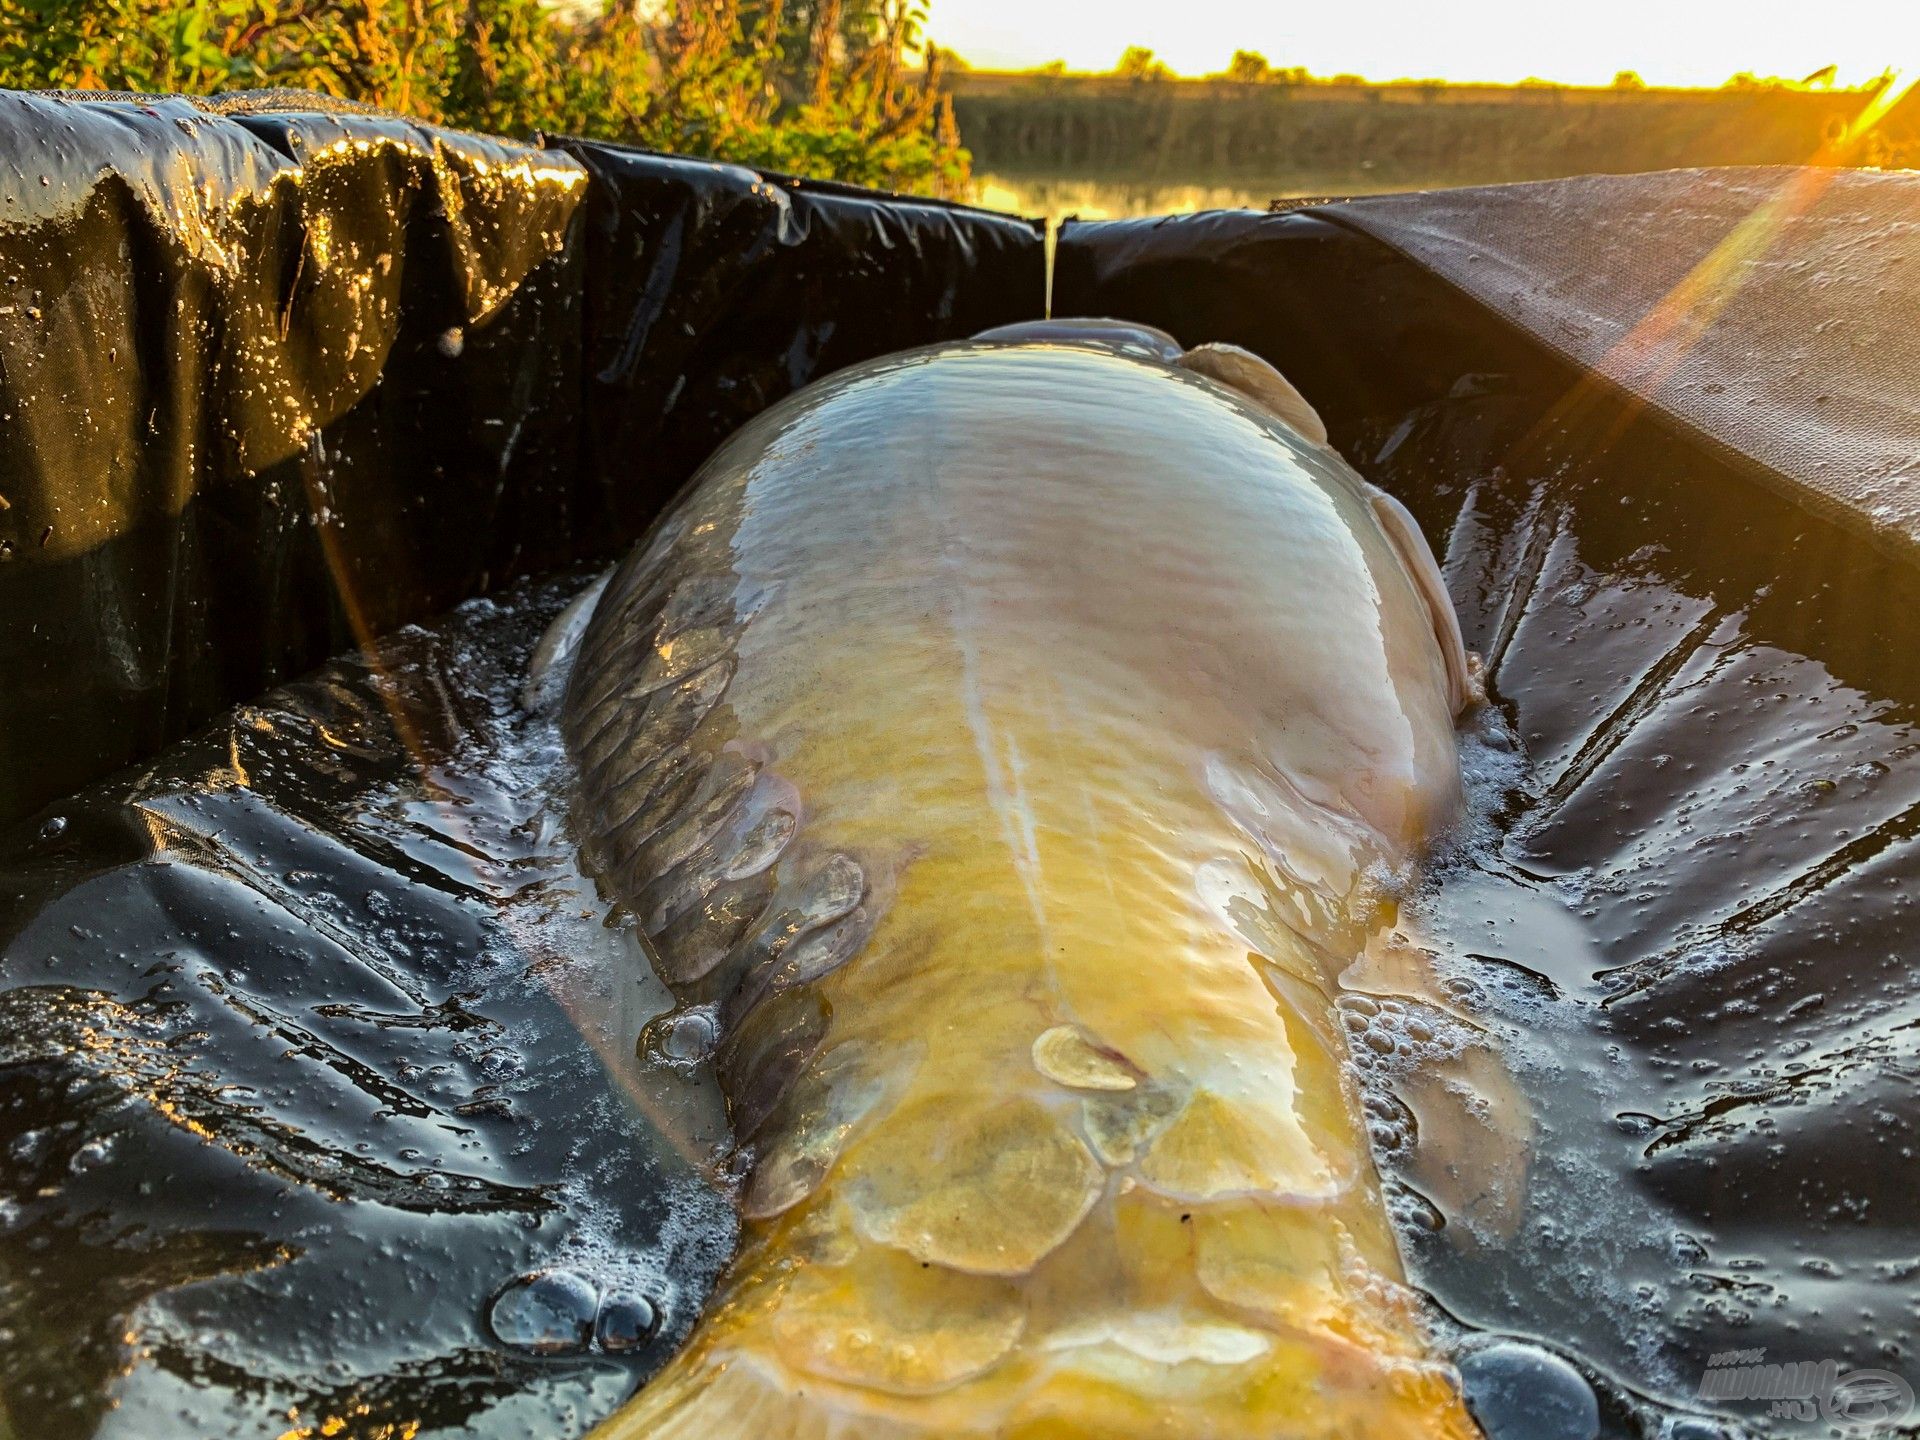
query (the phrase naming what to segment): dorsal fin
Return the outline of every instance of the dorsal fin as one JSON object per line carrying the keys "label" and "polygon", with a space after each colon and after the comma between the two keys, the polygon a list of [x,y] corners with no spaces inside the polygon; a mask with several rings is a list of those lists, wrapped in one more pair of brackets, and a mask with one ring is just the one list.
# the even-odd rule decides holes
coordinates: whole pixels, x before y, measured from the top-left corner
{"label": "dorsal fin", "polygon": [[1175,363],[1237,391],[1267,408],[1302,436],[1316,444],[1327,444],[1328,430],[1317,411],[1285,376],[1266,360],[1240,346],[1224,343],[1208,343],[1186,351]]}

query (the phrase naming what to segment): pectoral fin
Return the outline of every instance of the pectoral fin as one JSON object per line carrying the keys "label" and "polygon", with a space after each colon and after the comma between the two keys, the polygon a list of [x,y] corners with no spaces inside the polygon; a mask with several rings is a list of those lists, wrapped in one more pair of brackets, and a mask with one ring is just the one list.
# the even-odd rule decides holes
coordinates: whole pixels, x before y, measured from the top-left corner
{"label": "pectoral fin", "polygon": [[1465,1248],[1506,1240],[1517,1231],[1524,1214],[1534,1126],[1532,1106],[1490,1041],[1477,1041],[1464,1047],[1457,1055],[1407,1076],[1394,1090],[1415,1116],[1416,1138],[1403,1170],[1407,1180],[1439,1208],[1449,1221],[1446,1233],[1455,1245]]}
{"label": "pectoral fin", "polygon": [[1485,700],[1479,658],[1466,650],[1457,615],[1438,564],[1421,529],[1402,503],[1380,488],[1368,484],[1368,498],[1379,525],[1395,549],[1427,610],[1447,669],[1450,702],[1456,716]]}
{"label": "pectoral fin", "polygon": [[[1364,1073],[1381,1083],[1411,1116],[1413,1132],[1398,1165],[1401,1177],[1428,1198],[1450,1222],[1446,1233],[1456,1245],[1472,1246],[1512,1236],[1524,1215],[1529,1166],[1536,1130],[1532,1104],[1511,1071],[1496,1037],[1476,1023],[1439,981],[1434,953],[1405,932],[1387,932],[1378,937],[1341,976],[1352,1048]],[[1354,1015],[1367,1017],[1356,1034]]]}
{"label": "pectoral fin", "polygon": [[1305,438],[1320,446],[1328,443],[1328,431],[1320,415],[1293,384],[1269,362],[1242,347],[1224,343],[1206,343],[1185,352],[1176,363],[1189,370],[1238,391],[1268,409]]}

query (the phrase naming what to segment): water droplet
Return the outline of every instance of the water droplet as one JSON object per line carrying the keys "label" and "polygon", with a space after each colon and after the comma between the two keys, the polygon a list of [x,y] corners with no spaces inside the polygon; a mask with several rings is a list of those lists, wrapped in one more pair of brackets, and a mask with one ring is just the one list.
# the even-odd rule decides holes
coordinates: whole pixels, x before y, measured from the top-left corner
{"label": "water droplet", "polygon": [[530,1273],[514,1279],[494,1300],[488,1321],[495,1336],[504,1346],[536,1354],[555,1355],[578,1353],[588,1349],[600,1300],[594,1285],[573,1271],[557,1270]]}
{"label": "water droplet", "polygon": [[1470,1410],[1490,1440],[1595,1440],[1599,1432],[1599,1406],[1590,1385],[1570,1363],[1547,1351],[1524,1343],[1502,1341],[1468,1353],[1458,1363]]}
{"label": "water droplet", "polygon": [[1712,1422],[1690,1417],[1679,1417],[1666,1420],[1660,1432],[1660,1440],[1734,1440],[1733,1432]]}
{"label": "water droplet", "polygon": [[595,1343],[608,1354],[627,1354],[642,1348],[659,1330],[660,1316],[656,1305],[646,1297],[633,1292],[617,1291],[608,1294],[601,1304],[594,1328]]}
{"label": "water droplet", "polygon": [[696,1064],[710,1057],[717,1038],[717,1025],[709,1008],[673,1011],[657,1018],[647,1026],[642,1038],[643,1054],[650,1054],[667,1063],[678,1065]]}

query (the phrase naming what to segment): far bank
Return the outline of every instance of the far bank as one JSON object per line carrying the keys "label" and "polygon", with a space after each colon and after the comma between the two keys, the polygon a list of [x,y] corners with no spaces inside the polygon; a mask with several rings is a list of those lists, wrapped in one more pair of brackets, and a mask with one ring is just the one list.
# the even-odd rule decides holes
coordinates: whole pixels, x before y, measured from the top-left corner
{"label": "far bank", "polygon": [[974,155],[974,171],[1015,194],[1041,187],[1133,187],[1139,191],[1288,196],[1540,179],[1576,173],[1641,171],[1707,165],[1840,163],[1920,166],[1920,97],[1911,92],[1864,137],[1847,134],[1875,92],[1767,88],[1706,91],[1522,86],[1199,81],[1030,73],[964,72],[947,77],[962,139]]}

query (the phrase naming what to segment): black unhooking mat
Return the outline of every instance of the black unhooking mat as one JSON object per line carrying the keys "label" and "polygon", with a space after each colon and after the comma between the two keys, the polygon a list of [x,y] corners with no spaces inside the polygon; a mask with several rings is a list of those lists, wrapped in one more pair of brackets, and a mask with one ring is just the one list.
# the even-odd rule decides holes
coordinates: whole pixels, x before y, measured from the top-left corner
{"label": "black unhooking mat", "polygon": [[1033,223],[935,202],[873,195],[593,142],[535,146],[454,132],[284,93],[208,102],[141,96],[86,101],[0,92],[0,482],[0,821],[17,817],[187,733],[216,713],[356,642],[520,578],[621,549],[722,436],[815,375],[875,355],[1034,316],[1044,301],[1043,239]]}
{"label": "black unhooking mat", "polygon": [[[25,817],[0,844],[0,1400],[20,1435],[579,1434],[638,1383],[690,1322],[732,1232],[698,1177],[718,1130],[709,1090],[629,1064],[645,972],[574,871],[552,806],[550,738],[511,699],[528,646],[571,583],[521,580],[619,547],[716,439],[780,393],[864,355],[1032,316],[1040,308],[1041,242],[1030,224],[586,143],[533,150],[288,103],[228,119],[179,101],[1,98],[11,117],[8,190],[49,209],[0,231],[13,310],[0,317],[0,398],[65,416],[1,453],[0,810]],[[1125,316],[1258,349],[1299,382],[1355,465],[1409,502],[1441,552],[1471,643],[1487,656],[1494,714],[1469,749],[1486,823],[1408,914],[1467,1014],[1494,1033],[1531,1106],[1531,1145],[1518,1224],[1493,1234],[1456,1208],[1419,1147],[1383,1155],[1418,1275],[1467,1335],[1522,1335],[1566,1354],[1590,1377],[1609,1435],[1808,1434],[1797,1415],[1711,1384],[1715,1357],[1879,1370],[1909,1385],[1920,1301],[1920,986],[1907,953],[1920,848],[1920,667],[1904,632],[1919,595],[1905,492],[1849,467],[1920,407],[1897,316],[1912,307],[1920,180],[1880,177],[1848,247],[1846,183],[1750,175],[1592,181],[1553,194],[1409,197],[1301,212],[1068,226],[1059,239],[1056,310]],[[1740,330],[1754,297],[1716,284],[1774,284],[1825,326],[1796,367]],[[154,224],[203,173],[241,176],[240,230]],[[229,403],[287,394],[315,416],[263,446]],[[161,746],[359,636],[366,650],[236,711],[155,760]],[[1596,216],[1647,243],[1685,200],[1654,274],[1642,248],[1589,243]],[[1848,443],[1828,450],[1780,420],[1780,398]],[[486,590],[498,593],[420,631],[394,628]],[[211,391],[210,378],[259,374],[267,390]],[[1877,341],[1847,374],[1846,326]],[[385,230],[355,241],[369,191]],[[26,814],[129,760],[143,765]],[[1510,292],[1473,280],[1487,255]]]}
{"label": "black unhooking mat", "polygon": [[[665,1076],[641,1091],[623,1004],[648,972],[571,858],[552,802],[558,738],[521,714],[516,697],[529,651],[578,578],[473,602],[428,630],[413,628],[239,709],[154,763],[60,805],[0,844],[0,1436],[34,1437],[572,1435],[612,1409],[684,1336],[733,1240],[733,1216],[700,1167],[725,1125],[711,1098]],[[671,1099],[676,1125],[652,1124],[648,1099]]]}
{"label": "black unhooking mat", "polygon": [[[1431,215],[1432,232],[1468,228],[1474,195],[1405,196],[1282,215],[1225,214],[1068,226],[1060,241],[1055,309],[1064,314],[1124,314],[1167,327],[1185,342],[1224,338],[1260,350],[1298,382],[1355,466],[1410,504],[1442,558],[1469,645],[1485,655],[1492,702],[1518,761],[1492,830],[1425,903],[1442,962],[1472,987],[1471,1013],[1497,1030],[1536,1111],[1527,1206],[1514,1233],[1489,1240],[1433,1202],[1411,1237],[1415,1273],[1463,1323],[1545,1340],[1591,1370],[1630,1416],[1634,1396],[1765,1434],[1825,1433],[1833,1417],[1799,1418],[1793,1397],[1716,1398],[1711,1366],[1810,1363],[1890,1372],[1896,1399],[1920,1384],[1920,971],[1913,965],[1920,869],[1920,657],[1909,635],[1920,593],[1912,556],[1914,496],[1870,487],[1885,514],[1847,508],[1869,477],[1847,467],[1848,436],[1886,408],[1907,416],[1875,443],[1901,444],[1920,408],[1920,365],[1888,366],[1888,353],[1911,355],[1920,289],[1920,177],[1815,177],[1828,199],[1796,240],[1776,208],[1769,237],[1727,267],[1723,245],[1743,216],[1725,197],[1802,202],[1806,177],[1783,171],[1755,198],[1756,177],[1614,177],[1484,192],[1490,213],[1543,219],[1553,201],[1613,190],[1625,230],[1679,188],[1710,218],[1669,234],[1663,274],[1716,273],[1716,284],[1674,300],[1644,287],[1638,247],[1601,256],[1575,233],[1498,231],[1496,248],[1540,256],[1566,237],[1565,270],[1538,269],[1513,320],[1496,289],[1482,294],[1371,238]],[[1679,347],[1660,383],[1701,402],[1684,416],[1575,362],[1579,312],[1608,291],[1603,265],[1620,273],[1610,333],[1632,332],[1647,307],[1700,345],[1698,371]],[[1825,419],[1836,441],[1798,476],[1759,471],[1782,422],[1774,405],[1720,406],[1716,387],[1744,364],[1746,392]],[[1743,283],[1769,287],[1818,328],[1789,359],[1739,329]],[[1919,1433],[1920,1412],[1897,1408],[1873,1433]],[[1881,338],[1852,364],[1830,331]],[[1658,1434],[1658,1409],[1611,1423]],[[1862,195],[1852,247],[1836,223]],[[1444,273],[1473,273],[1463,248]]]}

